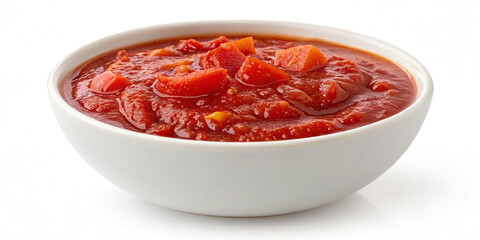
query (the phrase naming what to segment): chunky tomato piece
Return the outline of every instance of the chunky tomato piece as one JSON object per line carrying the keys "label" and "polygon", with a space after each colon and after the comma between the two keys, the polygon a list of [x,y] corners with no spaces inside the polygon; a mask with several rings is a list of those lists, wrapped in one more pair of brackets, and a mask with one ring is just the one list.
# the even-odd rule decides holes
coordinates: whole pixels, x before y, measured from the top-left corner
{"label": "chunky tomato piece", "polygon": [[189,39],[187,40],[180,40],[178,44],[175,47],[176,50],[182,53],[194,53],[202,51],[204,51],[204,44],[194,39]]}
{"label": "chunky tomato piece", "polygon": [[246,55],[250,54],[254,54],[256,51],[255,52],[254,42],[252,37],[247,37],[231,42],[236,45],[236,46],[240,51]]}
{"label": "chunky tomato piece", "polygon": [[117,74],[111,71],[106,71],[101,74],[96,76],[91,82],[89,87],[91,91],[102,93],[111,93],[123,90],[126,87],[131,84],[130,83],[126,78],[119,74]]}
{"label": "chunky tomato piece", "polygon": [[227,86],[227,80],[226,78],[227,70],[219,68],[211,68],[213,69],[201,70],[185,75],[170,77],[158,74],[158,78],[154,85],[154,86],[158,93],[170,96],[195,97],[219,93],[221,91]]}
{"label": "chunky tomato piece", "polygon": [[325,57],[322,52],[312,45],[304,45],[290,48],[283,50],[278,50],[275,54],[275,65],[291,71],[306,72],[314,70],[322,67],[326,65],[327,61]]}
{"label": "chunky tomato piece", "polygon": [[232,43],[226,43],[215,49],[208,52],[199,62],[202,67],[206,69],[218,67],[227,69],[229,75],[235,75],[239,69],[242,65],[246,58],[244,54]]}
{"label": "chunky tomato piece", "polygon": [[221,44],[226,43],[228,42],[228,38],[224,36],[221,36],[217,38],[207,42],[204,42],[204,48],[210,50],[220,47]]}
{"label": "chunky tomato piece", "polygon": [[238,72],[237,76],[240,81],[248,85],[259,86],[263,86],[268,85],[272,83],[289,79],[291,77],[287,73],[267,63],[255,58],[248,56],[242,65]]}

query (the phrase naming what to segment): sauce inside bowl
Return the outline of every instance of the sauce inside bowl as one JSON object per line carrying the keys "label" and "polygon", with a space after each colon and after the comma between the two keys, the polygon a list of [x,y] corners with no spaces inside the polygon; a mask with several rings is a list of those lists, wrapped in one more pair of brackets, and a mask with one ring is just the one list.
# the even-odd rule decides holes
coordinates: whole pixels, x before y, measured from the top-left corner
{"label": "sauce inside bowl", "polygon": [[398,113],[414,102],[416,89],[409,74],[390,61],[374,54],[345,46],[319,40],[289,38],[276,36],[202,36],[192,38],[172,39],[136,45],[113,51],[97,57],[82,65],[64,81],[63,96],[74,108],[95,119],[119,127],[148,134],[179,138],[213,141],[269,141],[302,138],[329,134],[370,124]]}

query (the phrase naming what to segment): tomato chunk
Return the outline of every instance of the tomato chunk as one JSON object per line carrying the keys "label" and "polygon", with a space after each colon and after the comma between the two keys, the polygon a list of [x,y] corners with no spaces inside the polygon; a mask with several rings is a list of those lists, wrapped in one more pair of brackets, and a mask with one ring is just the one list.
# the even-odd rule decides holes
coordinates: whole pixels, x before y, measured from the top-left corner
{"label": "tomato chunk", "polygon": [[242,65],[237,74],[238,79],[246,85],[261,86],[267,85],[272,83],[289,79],[291,77],[287,73],[267,63],[255,58],[248,56]]}
{"label": "tomato chunk", "polygon": [[302,46],[299,46],[277,51],[275,54],[275,65],[291,71],[305,72],[311,71],[322,67],[326,65],[327,61],[325,57],[320,50],[312,45],[306,45]]}
{"label": "tomato chunk", "polygon": [[178,44],[175,47],[176,50],[182,53],[194,53],[199,52],[204,50],[204,44],[194,39],[189,39],[187,40],[180,40]]}
{"label": "tomato chunk", "polygon": [[236,45],[236,46],[240,51],[246,55],[250,54],[254,54],[256,51],[255,52],[254,42],[252,37],[247,37],[231,42]]}
{"label": "tomato chunk", "polygon": [[126,89],[124,88],[131,84],[130,83],[126,78],[119,74],[117,74],[111,71],[106,71],[101,74],[96,76],[91,82],[89,87],[91,91],[102,93],[112,93]]}
{"label": "tomato chunk", "polygon": [[227,70],[220,68],[211,68],[213,69],[201,70],[184,75],[170,77],[159,74],[157,80],[154,85],[154,87],[160,94],[164,94],[169,96],[192,97],[201,96],[219,93],[221,91],[227,86],[227,80],[226,78]]}
{"label": "tomato chunk", "polygon": [[202,57],[199,63],[205,69],[218,67],[227,69],[229,75],[235,75],[239,69],[246,58],[244,54],[232,43],[224,43],[220,47],[210,51]]}
{"label": "tomato chunk", "polygon": [[221,36],[217,38],[210,41],[204,43],[204,48],[210,50],[220,47],[221,44],[223,43],[227,43],[229,41],[227,37],[223,36]]}

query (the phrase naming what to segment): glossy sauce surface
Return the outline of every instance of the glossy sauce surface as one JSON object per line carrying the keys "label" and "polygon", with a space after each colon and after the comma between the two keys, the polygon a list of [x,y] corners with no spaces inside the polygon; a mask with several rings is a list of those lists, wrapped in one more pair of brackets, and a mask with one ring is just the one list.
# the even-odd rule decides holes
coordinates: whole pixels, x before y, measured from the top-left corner
{"label": "glossy sauce surface", "polygon": [[[241,39],[246,36],[208,37],[202,36],[193,41],[189,38],[165,40],[128,47],[102,55],[82,65],[64,81],[63,96],[74,108],[91,117],[112,125],[134,131],[169,137],[213,141],[268,141],[300,138],[323,135],[351,129],[375,122],[393,115],[408,107],[415,100],[416,88],[408,73],[384,58],[359,50],[318,40],[299,39],[265,36],[253,36],[255,53],[242,51],[247,59],[228,55],[228,67],[218,68],[218,59],[209,61],[215,66],[209,66],[206,55],[229,42]],[[321,51],[327,61],[324,66],[306,70],[292,68],[293,61],[282,65],[276,58],[277,51],[310,45]],[[250,59],[259,60],[288,74],[287,78],[280,77],[265,84],[252,85],[246,82],[251,78],[241,76],[251,72],[245,62]],[[122,76],[122,85],[111,85],[108,90],[118,88],[118,90],[101,92],[101,88],[91,88],[92,79],[107,71]],[[226,76],[219,83],[216,79],[225,72]],[[192,80],[202,80],[199,85],[193,85]],[[152,52],[160,49],[167,49],[156,55]],[[200,72],[200,77],[192,77],[196,72]],[[209,73],[210,80],[201,77]],[[269,71],[263,78],[272,76]]]}

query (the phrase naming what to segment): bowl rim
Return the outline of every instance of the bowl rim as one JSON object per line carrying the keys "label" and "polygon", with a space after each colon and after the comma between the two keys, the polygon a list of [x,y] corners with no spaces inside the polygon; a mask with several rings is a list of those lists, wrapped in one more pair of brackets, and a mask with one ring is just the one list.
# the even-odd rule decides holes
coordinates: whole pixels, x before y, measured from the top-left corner
{"label": "bowl rim", "polygon": [[[408,53],[395,46],[380,40],[365,35],[350,31],[337,28],[305,23],[280,21],[248,20],[217,20],[215,21],[204,21],[184,22],[161,24],[132,29],[107,36],[86,44],[75,50],[67,55],[57,63],[50,73],[47,84],[48,92],[52,105],[54,103],[64,111],[85,123],[101,130],[127,137],[136,138],[140,140],[151,141],[163,144],[180,144],[189,147],[213,147],[240,148],[249,149],[261,147],[278,147],[293,146],[330,141],[335,141],[355,135],[362,134],[369,131],[373,128],[381,127],[394,122],[398,119],[402,118],[424,105],[429,103],[433,95],[433,83],[430,75],[425,67],[418,60]],[[253,24],[253,23],[273,26],[288,25],[319,28],[351,35],[357,38],[363,38],[381,45],[404,55],[423,72],[424,78],[416,78],[406,67],[399,65],[401,67],[411,75],[418,91],[418,85],[422,84],[422,91],[417,93],[417,97],[411,105],[396,114],[376,122],[371,123],[363,126],[330,134],[303,138],[282,140],[251,142],[230,142],[206,141],[159,136],[129,130],[108,124],[95,119],[77,110],[67,103],[60,93],[60,88],[56,87],[61,80],[59,72],[61,67],[66,61],[78,54],[99,43],[119,36],[132,34],[138,32],[157,30],[170,27],[211,25],[220,24]],[[381,53],[364,50],[383,57]]]}

